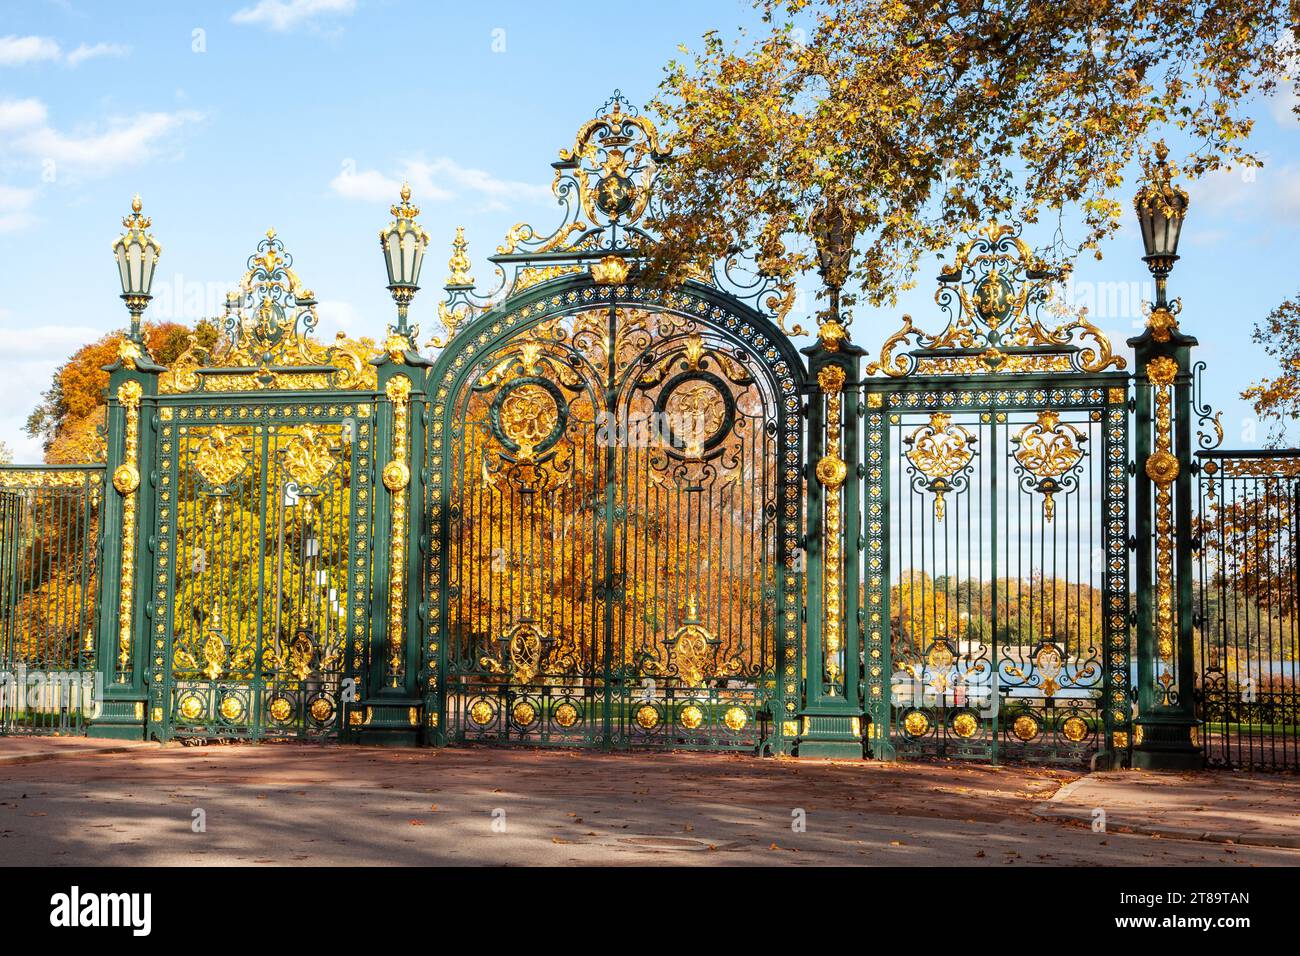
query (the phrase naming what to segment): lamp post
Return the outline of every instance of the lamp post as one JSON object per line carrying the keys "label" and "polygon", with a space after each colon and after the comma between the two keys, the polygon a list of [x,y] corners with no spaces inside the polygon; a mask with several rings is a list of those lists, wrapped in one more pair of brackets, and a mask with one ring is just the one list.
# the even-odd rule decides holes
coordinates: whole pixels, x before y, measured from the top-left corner
{"label": "lamp post", "polygon": [[151,225],[151,219],[142,215],[142,201],[137,193],[131,204],[132,213],[121,221],[126,230],[114,243],[113,250],[119,270],[122,298],[131,316],[128,338],[138,345],[143,346],[140,318],[151,299],[151,287],[156,264],[161,252],[161,246],[147,231]]}
{"label": "lamp post", "polygon": [[[796,738],[799,756],[862,757],[861,644],[858,541],[860,537],[859,441],[860,361],[863,351],[850,342],[841,317],[841,288],[847,280],[853,250],[854,222],[839,190],[828,190],[822,205],[808,221],[817,250],[819,270],[830,299],[829,309],[819,319],[818,341],[804,350],[809,365],[808,444],[808,492],[806,661],[801,719],[795,726],[783,727],[783,736]],[[785,683],[791,685],[792,659],[788,653],[782,664]]]}
{"label": "lamp post", "polygon": [[1134,767],[1174,769],[1197,767],[1204,761],[1191,736],[1195,725],[1192,584],[1193,518],[1192,514],[1191,349],[1199,343],[1178,328],[1179,301],[1167,299],[1167,279],[1178,257],[1178,242],[1188,206],[1188,194],[1173,181],[1178,171],[1167,160],[1168,150],[1162,141],[1155,146],[1155,163],[1147,162],[1144,181],[1134,200],[1144,243],[1144,260],[1156,282],[1156,293],[1143,334],[1129,340],[1136,358],[1136,463],[1140,472],[1135,484],[1138,658],[1137,705],[1132,760]]}
{"label": "lamp post", "polygon": [[1148,168],[1146,181],[1135,196],[1134,205],[1139,219],[1145,251],[1144,260],[1156,281],[1156,308],[1167,308],[1166,292],[1167,278],[1179,257],[1177,251],[1182,226],[1189,203],[1188,193],[1172,181],[1174,170],[1167,162],[1168,149],[1162,140],[1155,147],[1156,163]]}
{"label": "lamp post", "polygon": [[411,191],[408,183],[404,183],[400,192],[400,203],[390,207],[394,220],[379,234],[389,281],[388,288],[397,306],[398,316],[397,326],[391,328],[393,334],[406,339],[413,349],[418,330],[407,325],[409,306],[419,287],[418,283],[423,260],[430,237],[416,220],[420,210],[410,203]]}
{"label": "lamp post", "polygon": [[836,323],[842,329],[840,313],[840,299],[842,286],[846,283],[853,250],[853,228],[850,215],[839,195],[833,192],[827,194],[822,205],[811,217],[810,225],[817,251],[820,273],[829,293],[830,307],[824,321]]}

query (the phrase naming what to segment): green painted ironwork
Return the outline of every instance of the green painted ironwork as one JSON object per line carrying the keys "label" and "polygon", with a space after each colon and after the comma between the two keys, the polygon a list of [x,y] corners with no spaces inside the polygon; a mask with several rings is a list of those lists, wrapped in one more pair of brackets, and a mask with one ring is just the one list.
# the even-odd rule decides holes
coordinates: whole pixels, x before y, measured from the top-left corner
{"label": "green painted ironwork", "polygon": [[438,715],[434,740],[635,747],[777,750],[798,705],[798,574],[794,569],[801,497],[798,358],[772,323],[741,302],[703,284],[668,292],[629,284],[600,285],[583,275],[545,282],[487,311],[459,333],[431,371],[428,500],[431,593],[426,663],[427,713]]}
{"label": "green painted ironwork", "polygon": [[1044,312],[1052,280],[1011,228],[991,226],[963,245],[941,276],[937,300],[948,318],[946,329],[930,336],[909,320],[885,345],[862,387],[864,430],[862,559],[865,745],[878,758],[925,755],[1117,765],[1127,760],[1130,739],[1130,595],[1128,499],[1128,375],[1102,335],[1082,318],[1051,327]]}
{"label": "green painted ironwork", "polygon": [[82,734],[94,715],[95,689],[94,613],[99,592],[99,522],[104,490],[104,472],[102,466],[60,466],[26,467],[0,466],[0,734]]}
{"label": "green painted ironwork", "polygon": [[1300,764],[1300,574],[1295,557],[1300,536],[1300,450],[1237,450],[1212,447],[1198,450],[1195,591],[1195,674],[1199,745],[1209,765],[1254,770],[1295,770]]}

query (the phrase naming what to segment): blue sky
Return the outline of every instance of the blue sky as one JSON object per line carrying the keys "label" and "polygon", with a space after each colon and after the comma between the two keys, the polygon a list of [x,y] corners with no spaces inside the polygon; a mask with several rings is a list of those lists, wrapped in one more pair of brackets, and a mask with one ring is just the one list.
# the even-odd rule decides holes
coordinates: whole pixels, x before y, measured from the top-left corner
{"label": "blue sky", "polygon": [[[742,0],[703,0],[582,8],[519,2],[436,3],[407,0],[245,0],[233,3],[27,1],[0,3],[0,381],[0,437],[22,462],[39,460],[39,450],[21,424],[57,365],[79,345],[126,322],[109,248],[133,193],[140,191],[163,249],[149,317],[188,321],[215,312],[266,228],[274,226],[295,258],[297,271],[321,300],[322,333],[380,334],[392,315],[377,238],[400,180],[409,177],[433,244],[412,317],[432,333],[448,245],[457,225],[464,225],[481,283],[492,276],[483,261],[518,220],[548,231],[559,217],[548,190],[555,153],[617,86],[637,105],[649,99],[678,43],[694,44],[703,31],[755,23],[752,9]],[[1236,393],[1270,368],[1248,335],[1252,324],[1300,286],[1294,263],[1300,211],[1300,127],[1281,102],[1259,103],[1256,142],[1268,165],[1252,175],[1227,171],[1192,187],[1193,203],[1170,293],[1183,298],[1183,327],[1200,338],[1209,368],[1207,395],[1224,413],[1230,446],[1259,445],[1266,437]],[[1120,343],[1135,331],[1138,299],[1153,294],[1132,224],[1106,249],[1103,262],[1081,261],[1067,295]],[[928,278],[892,309],[856,311],[854,337],[874,354],[905,311],[933,332],[939,325]]]}

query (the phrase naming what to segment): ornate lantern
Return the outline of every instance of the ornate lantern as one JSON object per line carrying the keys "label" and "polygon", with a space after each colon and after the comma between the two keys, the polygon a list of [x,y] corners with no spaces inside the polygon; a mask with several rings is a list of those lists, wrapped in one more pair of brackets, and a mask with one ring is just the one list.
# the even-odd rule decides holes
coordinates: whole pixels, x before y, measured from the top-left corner
{"label": "ornate lantern", "polygon": [[415,221],[420,209],[410,203],[411,189],[405,182],[400,191],[401,202],[390,207],[394,220],[380,234],[381,246],[384,252],[389,281],[388,288],[397,306],[399,319],[395,332],[408,338],[415,334],[407,330],[407,316],[409,305],[417,291],[422,262],[429,240],[428,233]]}
{"label": "ornate lantern", "polygon": [[1165,281],[1178,257],[1177,252],[1181,229],[1189,203],[1187,191],[1171,182],[1178,170],[1167,162],[1168,148],[1162,140],[1155,145],[1156,163],[1146,163],[1145,181],[1135,196],[1134,203],[1141,229],[1145,252],[1144,259],[1157,282],[1158,306],[1164,305]]}
{"label": "ornate lantern", "polygon": [[851,218],[836,193],[828,193],[821,207],[811,217],[810,224],[818,254],[820,273],[827,286],[837,291],[846,282],[853,249],[853,234]]}
{"label": "ornate lantern", "polygon": [[130,340],[141,343],[140,318],[151,299],[151,287],[156,264],[161,252],[161,245],[147,232],[152,220],[142,215],[142,201],[138,194],[133,198],[131,214],[122,220],[125,231],[113,245],[114,255],[118,265],[123,299],[131,316]]}

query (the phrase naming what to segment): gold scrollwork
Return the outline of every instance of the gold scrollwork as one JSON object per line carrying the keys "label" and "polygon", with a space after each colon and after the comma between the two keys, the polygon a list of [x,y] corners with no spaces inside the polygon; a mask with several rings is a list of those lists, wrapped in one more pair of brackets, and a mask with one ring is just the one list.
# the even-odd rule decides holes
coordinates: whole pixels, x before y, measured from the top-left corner
{"label": "gold scrollwork", "polygon": [[245,449],[239,438],[223,427],[214,427],[195,452],[193,468],[211,488],[220,489],[242,472],[246,464]]}
{"label": "gold scrollwork", "polygon": [[143,392],[140,382],[133,379],[122,382],[117,391],[117,399],[124,411],[125,423],[123,453],[123,464],[134,470],[134,480],[122,483],[128,486],[126,491],[118,483],[120,467],[115,470],[114,483],[123,500],[122,507],[118,623],[118,655],[119,677],[126,680],[132,654],[137,510],[140,405]]}
{"label": "gold scrollwork", "polygon": [[1146,370],[1154,395],[1154,449],[1144,465],[1144,473],[1156,486],[1155,502],[1156,606],[1155,634],[1157,655],[1166,667],[1158,679],[1166,694],[1173,678],[1169,668],[1174,652],[1176,623],[1174,589],[1175,534],[1173,504],[1173,485],[1180,472],[1180,461],[1173,451],[1172,422],[1173,384],[1179,371],[1178,362],[1167,356],[1159,356],[1148,364]]}
{"label": "gold scrollwork", "polygon": [[824,606],[822,629],[824,659],[824,680],[836,687],[844,673],[840,658],[843,650],[843,618],[844,532],[842,486],[847,474],[847,465],[842,457],[843,397],[842,392],[846,379],[845,369],[839,365],[827,365],[818,372],[818,383],[826,400],[825,454],[818,463],[815,473],[825,488],[823,596]]}
{"label": "gold scrollwork", "polygon": [[[1110,339],[1081,313],[1052,328],[1039,317],[1050,283],[1056,280],[1010,226],[990,223],[960,247],[954,263],[944,267],[935,300],[946,309],[955,298],[956,310],[943,332],[933,335],[916,328],[911,317],[904,315],[902,328],[886,339],[877,360],[868,365],[867,373],[900,378],[918,373],[946,375],[1067,371],[1073,368],[1093,372],[1126,367],[1125,359],[1114,355]],[[894,354],[909,345],[914,351]]]}
{"label": "gold scrollwork", "polygon": [[389,378],[384,390],[392,405],[392,427],[391,460],[383,470],[383,480],[390,493],[389,590],[387,631],[389,647],[389,665],[391,686],[398,687],[401,676],[405,639],[406,577],[408,527],[407,501],[409,476],[408,451],[408,435],[411,379],[402,373]]}
{"label": "gold scrollwork", "polygon": [[1080,446],[1087,436],[1074,426],[1060,422],[1059,413],[1052,409],[1044,409],[1038,415],[1036,421],[1024,427],[1011,441],[1018,447],[1013,456],[1025,470],[1038,479],[1038,490],[1044,494],[1044,517],[1047,522],[1053,521],[1055,509],[1054,494],[1061,490],[1061,478],[1078,464],[1084,454]]}
{"label": "gold scrollwork", "polygon": [[285,469],[300,488],[316,488],[333,471],[337,463],[327,436],[310,425],[304,425],[285,452]]}
{"label": "gold scrollwork", "polygon": [[927,487],[935,494],[934,515],[937,520],[943,520],[945,515],[945,494],[953,488],[952,479],[971,462],[974,456],[974,436],[964,427],[952,424],[951,415],[937,411],[931,417],[929,422],[917,428],[906,441],[909,448],[905,455],[915,468],[928,479]]}

